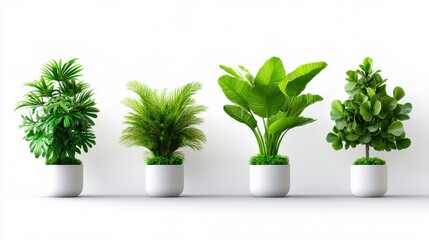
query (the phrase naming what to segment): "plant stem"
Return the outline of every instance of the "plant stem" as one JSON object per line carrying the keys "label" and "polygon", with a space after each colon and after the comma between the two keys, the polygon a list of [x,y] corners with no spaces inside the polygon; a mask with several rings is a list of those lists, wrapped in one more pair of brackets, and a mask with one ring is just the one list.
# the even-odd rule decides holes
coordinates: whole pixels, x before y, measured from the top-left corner
{"label": "plant stem", "polygon": [[365,144],[365,149],[366,157],[368,160],[369,156],[369,144]]}

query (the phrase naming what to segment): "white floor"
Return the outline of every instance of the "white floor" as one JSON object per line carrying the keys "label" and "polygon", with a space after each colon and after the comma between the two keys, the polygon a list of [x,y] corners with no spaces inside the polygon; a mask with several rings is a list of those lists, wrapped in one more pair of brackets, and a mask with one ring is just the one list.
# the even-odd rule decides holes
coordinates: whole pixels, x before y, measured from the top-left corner
{"label": "white floor", "polygon": [[381,198],[357,198],[347,195],[290,195],[284,198],[258,198],[242,195],[233,196],[189,195],[176,198],[153,198],[145,196],[99,196],[95,195],[76,198],[18,197],[3,197],[3,240],[46,240],[89,239],[94,240],[121,239],[188,239],[345,239],[429,239],[429,196],[413,195],[391,195]]}

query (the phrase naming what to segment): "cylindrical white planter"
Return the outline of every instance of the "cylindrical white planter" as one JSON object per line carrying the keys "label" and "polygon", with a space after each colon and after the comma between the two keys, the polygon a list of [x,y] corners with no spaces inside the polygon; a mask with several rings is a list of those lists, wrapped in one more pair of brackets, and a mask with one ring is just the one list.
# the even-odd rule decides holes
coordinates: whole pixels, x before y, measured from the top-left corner
{"label": "cylindrical white planter", "polygon": [[45,177],[46,195],[53,197],[75,197],[79,196],[83,189],[83,165],[45,165]]}
{"label": "cylindrical white planter", "polygon": [[351,165],[351,190],[354,195],[360,197],[380,197],[384,195],[387,191],[388,183],[388,170],[387,165]]}
{"label": "cylindrical white planter", "polygon": [[250,190],[253,195],[260,197],[283,197],[289,192],[290,186],[290,165],[250,165]]}
{"label": "cylindrical white planter", "polygon": [[184,165],[146,165],[146,192],[150,195],[156,197],[174,197],[179,196],[183,192],[184,186]]}

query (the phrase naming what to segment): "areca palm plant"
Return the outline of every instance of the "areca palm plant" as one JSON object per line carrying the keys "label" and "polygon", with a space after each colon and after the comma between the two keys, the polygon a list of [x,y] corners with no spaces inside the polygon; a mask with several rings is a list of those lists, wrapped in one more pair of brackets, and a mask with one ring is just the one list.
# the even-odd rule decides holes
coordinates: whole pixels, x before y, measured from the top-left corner
{"label": "areca palm plant", "polygon": [[132,81],[128,83],[128,89],[137,94],[138,99],[127,98],[123,101],[124,105],[132,110],[125,117],[125,124],[128,126],[122,131],[121,142],[127,146],[139,146],[147,148],[150,153],[145,162],[149,165],[182,165],[184,158],[183,154],[178,150],[183,147],[189,147],[195,150],[202,150],[202,145],[206,140],[204,133],[195,126],[202,123],[203,119],[196,116],[205,111],[206,107],[201,105],[197,105],[193,97],[196,92],[201,89],[201,83],[189,83],[170,92],[166,90],[159,91],[155,89],[150,88],[146,85],[136,81]]}
{"label": "areca palm plant", "polygon": [[45,158],[48,165],[80,165],[81,161],[76,158],[76,154],[80,154],[82,151],[87,152],[95,143],[95,135],[91,128],[95,125],[93,119],[97,117],[98,110],[95,106],[95,102],[93,98],[93,92],[89,89],[89,85],[78,79],[81,75],[82,67],[80,64],[76,63],[77,59],[73,59],[65,63],[61,60],[57,61],[53,60],[43,66],[40,79],[24,84],[33,89],[24,96],[24,101],[19,102],[16,109],[24,108],[29,110],[28,114],[22,116],[22,123],[20,127],[23,128],[26,134],[24,139],[30,142],[30,150],[37,158],[41,156]]}
{"label": "areca palm plant", "polygon": [[[312,94],[301,94],[309,82],[328,65],[323,62],[319,62],[304,64],[288,74],[286,74],[281,58],[273,57],[267,60],[259,70],[255,77],[245,68],[241,66],[237,69],[221,65],[220,68],[229,73],[220,77],[218,82],[225,95],[235,105],[225,105],[224,110],[230,117],[244,124],[251,129],[257,141],[259,149],[259,154],[253,157],[250,162],[253,165],[288,165],[288,158],[278,155],[280,144],[286,133],[291,129],[311,123],[314,119],[301,116],[304,109],[310,105],[323,99],[321,96]],[[258,123],[256,116],[260,117],[261,121]]]}

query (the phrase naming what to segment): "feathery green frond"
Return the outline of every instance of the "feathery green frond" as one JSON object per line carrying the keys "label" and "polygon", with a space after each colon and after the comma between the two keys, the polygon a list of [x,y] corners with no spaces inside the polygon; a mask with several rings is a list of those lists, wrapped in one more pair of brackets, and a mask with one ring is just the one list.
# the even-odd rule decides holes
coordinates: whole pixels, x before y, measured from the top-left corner
{"label": "feathery green frond", "polygon": [[168,159],[179,154],[178,149],[185,147],[189,147],[195,150],[202,150],[202,145],[206,140],[204,132],[194,127],[204,121],[197,116],[206,110],[206,106],[198,105],[193,97],[201,87],[201,83],[190,83],[185,85],[170,92],[164,90],[160,91],[150,88],[146,85],[136,81],[132,81],[127,84],[128,89],[134,92],[138,97],[137,99],[127,98],[122,103],[132,111],[126,114],[124,124],[128,126],[123,130],[120,140],[125,146],[140,146],[148,149],[153,157],[164,157]]}

